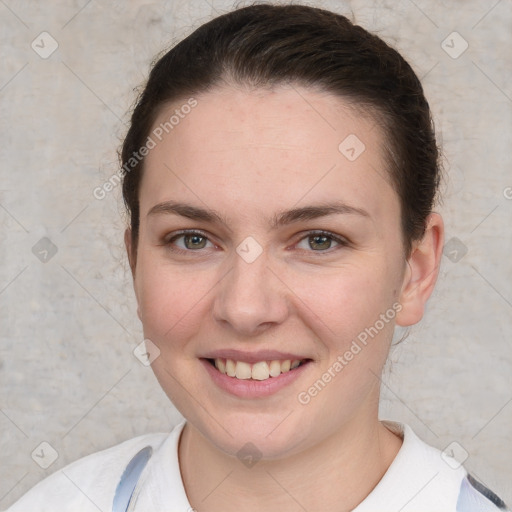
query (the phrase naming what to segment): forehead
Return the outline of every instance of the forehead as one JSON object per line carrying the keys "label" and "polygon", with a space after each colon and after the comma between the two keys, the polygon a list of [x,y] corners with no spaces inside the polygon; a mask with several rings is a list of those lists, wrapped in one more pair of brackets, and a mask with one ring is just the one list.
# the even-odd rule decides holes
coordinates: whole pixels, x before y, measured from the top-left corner
{"label": "forehead", "polygon": [[391,187],[383,156],[384,137],[374,120],[333,95],[296,86],[280,86],[273,89],[250,90],[238,87],[218,88],[194,97],[195,107],[183,108],[192,102],[186,98],[162,109],[154,124],[151,135],[156,144],[146,158],[140,196],[142,214],[158,202],[186,197],[197,204],[201,202],[217,208],[237,207],[237,213],[265,211],[267,219],[271,209],[276,211],[300,203],[349,199],[356,208],[364,206],[377,217],[383,209],[396,208],[398,199]]}

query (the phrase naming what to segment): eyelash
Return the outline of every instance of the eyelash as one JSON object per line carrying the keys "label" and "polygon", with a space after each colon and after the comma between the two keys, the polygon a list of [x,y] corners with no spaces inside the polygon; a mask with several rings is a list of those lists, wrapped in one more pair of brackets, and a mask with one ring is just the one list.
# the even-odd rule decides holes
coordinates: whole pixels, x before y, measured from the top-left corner
{"label": "eyelash", "polygon": [[[164,245],[168,246],[170,250],[179,254],[188,254],[196,252],[200,254],[201,249],[194,250],[192,249],[182,249],[171,245],[177,240],[185,236],[197,235],[208,240],[208,241],[212,243],[211,241],[205,233],[199,230],[182,230],[175,234],[170,238],[165,240]],[[322,230],[314,230],[306,233],[297,243],[297,244],[306,239],[316,236],[323,236],[329,238],[338,244],[339,248],[348,246],[349,242],[345,239],[337,236],[330,232]],[[311,252],[321,254],[331,253],[337,248],[328,248],[330,249],[317,251],[311,250],[305,252]]]}

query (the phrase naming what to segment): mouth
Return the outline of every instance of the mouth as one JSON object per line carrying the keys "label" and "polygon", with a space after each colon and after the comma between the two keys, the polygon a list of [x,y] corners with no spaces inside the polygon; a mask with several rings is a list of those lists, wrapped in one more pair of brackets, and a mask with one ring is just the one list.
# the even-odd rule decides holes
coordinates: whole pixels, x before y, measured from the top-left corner
{"label": "mouth", "polygon": [[225,358],[205,358],[205,360],[220,373],[234,379],[242,380],[263,381],[278,377],[283,374],[295,371],[298,368],[307,364],[313,360],[305,359],[265,360],[252,363]]}

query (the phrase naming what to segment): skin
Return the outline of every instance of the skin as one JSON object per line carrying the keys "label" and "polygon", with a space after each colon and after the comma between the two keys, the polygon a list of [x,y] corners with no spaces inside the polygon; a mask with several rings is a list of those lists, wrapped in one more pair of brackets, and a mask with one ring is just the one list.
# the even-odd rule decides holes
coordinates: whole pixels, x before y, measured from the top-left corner
{"label": "skin", "polygon": [[[351,510],[372,491],[399,451],[402,441],[378,420],[380,375],[389,350],[395,324],[405,326],[419,322],[438,275],[443,239],[442,217],[431,213],[424,238],[414,243],[411,255],[405,259],[400,222],[400,202],[386,174],[382,148],[386,140],[374,120],[358,113],[340,98],[310,88],[281,86],[266,90],[253,90],[228,84],[196,97],[198,104],[147,156],[140,192],[140,232],[136,248],[128,228],[125,237],[144,336],[157,345],[162,353],[151,365],[163,389],[187,421],[179,445],[180,468],[189,501],[197,512],[272,510]],[[216,387],[198,359],[213,347],[246,350],[273,349],[300,354],[313,360],[298,379],[269,398],[253,399],[235,398]],[[305,406],[296,397],[311,386],[349,348],[353,340],[397,302],[402,310]],[[268,220],[283,210],[340,201],[367,213],[331,215],[272,228]],[[228,225],[194,220],[167,213],[147,214],[156,204],[171,200],[217,211]],[[355,161],[349,161],[337,148],[349,134],[355,134],[367,148]],[[253,263],[247,263],[235,250],[248,235],[254,238],[264,251]],[[249,441],[262,453],[262,459],[249,469],[235,455]],[[310,230],[326,230],[347,241],[346,245],[320,240],[308,238]],[[168,241],[179,229],[202,230],[207,238]],[[179,104],[163,109],[154,126],[166,120]]]}

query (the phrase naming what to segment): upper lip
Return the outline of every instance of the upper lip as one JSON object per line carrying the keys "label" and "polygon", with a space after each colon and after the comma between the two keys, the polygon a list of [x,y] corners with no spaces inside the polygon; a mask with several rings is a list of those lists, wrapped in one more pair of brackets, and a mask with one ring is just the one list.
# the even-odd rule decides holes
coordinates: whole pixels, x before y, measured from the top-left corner
{"label": "upper lip", "polygon": [[205,354],[201,358],[208,359],[230,359],[236,361],[246,362],[251,364],[263,361],[282,360],[303,360],[309,358],[297,354],[272,350],[262,350],[251,352],[229,349],[219,349]]}

